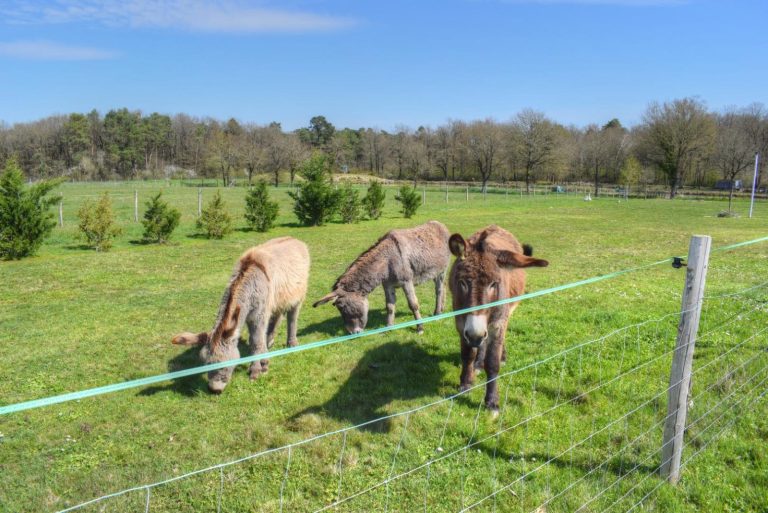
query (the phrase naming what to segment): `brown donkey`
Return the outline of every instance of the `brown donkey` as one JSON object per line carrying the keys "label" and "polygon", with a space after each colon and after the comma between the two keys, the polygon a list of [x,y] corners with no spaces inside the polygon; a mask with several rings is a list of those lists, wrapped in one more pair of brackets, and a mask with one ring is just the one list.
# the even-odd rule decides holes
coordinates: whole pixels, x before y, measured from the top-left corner
{"label": "brown donkey", "polygon": [[[205,363],[214,363],[239,358],[238,341],[243,324],[247,322],[249,333],[249,350],[251,355],[263,353],[272,346],[276,330],[283,316],[287,312],[288,332],[287,343],[290,348],[296,345],[297,320],[301,306],[306,294],[310,262],[308,250],[304,243],[289,236],[270,240],[261,245],[250,248],[240,258],[222,298],[217,319],[211,331],[199,333],[180,333],[172,339],[172,344],[187,345],[203,345],[199,355]],[[221,393],[231,378],[234,366],[208,372],[208,389],[214,393]],[[267,372],[269,360],[252,361],[249,371],[251,379],[256,379],[260,373]]]}
{"label": "brown donkey", "polygon": [[[409,306],[417,320],[421,318],[414,286],[429,280],[435,281],[436,295],[435,315],[441,313],[444,305],[444,284],[445,272],[450,261],[448,246],[449,230],[441,223],[434,220],[414,228],[391,230],[355,260],[335,283],[331,292],[313,304],[314,308],[331,300],[340,312],[346,329],[350,334],[359,333],[366,327],[368,314],[368,296],[378,285],[382,285],[385,293],[387,313],[387,326],[395,323],[395,287],[403,287]],[[420,334],[424,330],[420,323],[417,329]]]}
{"label": "brown donkey", "polygon": [[[459,310],[517,296],[524,293],[526,276],[523,268],[532,266],[547,267],[548,261],[532,258],[532,249],[529,245],[522,246],[512,234],[494,224],[476,232],[466,242],[460,234],[451,235],[449,243],[451,252],[457,257],[451,270],[449,284],[453,297],[453,310]],[[485,405],[494,415],[498,414],[499,400],[497,378],[504,351],[505,336],[509,318],[519,303],[514,302],[461,315],[455,317],[455,323],[461,342],[462,369],[459,388],[463,391],[473,384],[475,368],[485,368],[488,381],[486,386]]]}

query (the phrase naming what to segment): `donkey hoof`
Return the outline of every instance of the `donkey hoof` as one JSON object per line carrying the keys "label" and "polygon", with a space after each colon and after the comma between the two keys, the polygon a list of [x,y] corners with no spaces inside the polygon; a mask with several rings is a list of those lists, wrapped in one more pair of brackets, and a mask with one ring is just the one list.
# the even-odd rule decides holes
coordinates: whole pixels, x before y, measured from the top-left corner
{"label": "donkey hoof", "polygon": [[297,346],[298,344],[299,343],[295,340],[291,341],[288,341],[287,343],[287,347],[292,348]]}
{"label": "donkey hoof", "polygon": [[472,385],[468,384],[460,384],[459,387],[459,392],[465,392],[470,389]]}
{"label": "donkey hoof", "polygon": [[499,412],[498,408],[489,408],[489,417],[493,420],[497,419],[499,416]]}

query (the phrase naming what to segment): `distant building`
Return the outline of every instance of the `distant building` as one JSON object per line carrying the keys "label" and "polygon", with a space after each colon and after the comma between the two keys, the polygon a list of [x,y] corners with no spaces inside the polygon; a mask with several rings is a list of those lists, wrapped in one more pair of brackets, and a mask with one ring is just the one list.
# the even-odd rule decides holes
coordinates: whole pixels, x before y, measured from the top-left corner
{"label": "distant building", "polygon": [[718,190],[731,190],[732,187],[735,190],[741,190],[743,187],[742,180],[718,180],[716,183],[714,188]]}

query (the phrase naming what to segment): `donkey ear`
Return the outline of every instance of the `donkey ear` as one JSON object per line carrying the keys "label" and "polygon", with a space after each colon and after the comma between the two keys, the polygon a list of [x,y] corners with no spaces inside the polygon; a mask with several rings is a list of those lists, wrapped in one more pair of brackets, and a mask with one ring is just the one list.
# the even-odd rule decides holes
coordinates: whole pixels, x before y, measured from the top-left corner
{"label": "donkey ear", "polygon": [[193,346],[206,344],[209,336],[207,332],[204,332],[197,334],[186,332],[175,335],[172,340],[172,344],[179,345]]}
{"label": "donkey ear", "polygon": [[449,247],[452,254],[458,258],[463,259],[467,249],[467,244],[464,238],[460,234],[456,233],[449,238]]}
{"label": "donkey ear", "polygon": [[333,300],[335,303],[335,300],[339,297],[339,293],[338,292],[334,290],[323,297],[311,305],[314,307],[321,305]]}
{"label": "donkey ear", "polygon": [[502,250],[497,253],[497,261],[499,265],[506,267],[515,267],[519,268],[532,267],[546,267],[550,264],[548,261],[531,257],[526,255],[506,250]]}

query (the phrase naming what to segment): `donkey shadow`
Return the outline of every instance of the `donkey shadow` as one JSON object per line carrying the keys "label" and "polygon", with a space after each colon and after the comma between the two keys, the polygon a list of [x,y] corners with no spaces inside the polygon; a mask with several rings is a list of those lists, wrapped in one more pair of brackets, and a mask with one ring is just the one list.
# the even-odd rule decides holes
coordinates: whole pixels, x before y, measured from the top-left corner
{"label": "donkey shadow", "polygon": [[[208,393],[207,382],[204,378],[204,373],[198,373],[196,374],[171,380],[170,384],[159,385],[151,386],[141,390],[137,395],[142,396],[151,396],[157,393],[167,391],[171,391],[187,397],[194,397],[199,395]],[[178,354],[169,360],[167,368],[168,372],[172,372],[197,367],[204,364],[199,358],[200,346],[189,346],[183,352]],[[244,339],[239,339],[238,348],[242,356],[248,354],[248,347]]]}
{"label": "donkey shadow", "polygon": [[349,424],[356,425],[364,424],[359,429],[372,432],[390,432],[392,425],[389,419],[367,423],[390,413],[384,408],[393,401],[413,399],[425,396],[434,396],[445,384],[445,379],[438,363],[444,361],[453,360],[450,356],[430,352],[422,345],[411,339],[403,342],[389,342],[367,351],[335,394],[325,403],[307,408],[293,415],[289,421],[299,423],[305,415],[324,415]]}

